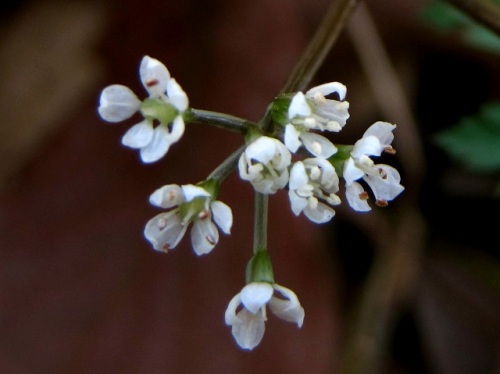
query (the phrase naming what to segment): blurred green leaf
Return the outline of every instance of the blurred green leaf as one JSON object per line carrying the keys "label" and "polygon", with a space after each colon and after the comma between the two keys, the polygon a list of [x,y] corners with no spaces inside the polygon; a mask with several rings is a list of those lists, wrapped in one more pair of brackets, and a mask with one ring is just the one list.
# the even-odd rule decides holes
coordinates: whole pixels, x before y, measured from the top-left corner
{"label": "blurred green leaf", "polygon": [[435,134],[435,142],[449,154],[470,169],[479,172],[500,172],[500,102],[492,102],[484,105],[477,115],[462,118],[457,125]]}
{"label": "blurred green leaf", "polygon": [[[420,16],[423,21],[441,31],[449,33],[454,32],[461,32],[463,36],[463,41],[471,46],[496,53],[500,53],[500,37],[486,28],[478,24],[462,12],[448,3],[438,0],[434,0],[427,3],[420,12]],[[500,5],[500,0],[494,1]]]}
{"label": "blurred green leaf", "polygon": [[420,15],[424,22],[443,31],[451,31],[459,27],[466,25],[470,22],[467,16],[465,15],[457,9],[441,1],[429,1],[423,8]]}

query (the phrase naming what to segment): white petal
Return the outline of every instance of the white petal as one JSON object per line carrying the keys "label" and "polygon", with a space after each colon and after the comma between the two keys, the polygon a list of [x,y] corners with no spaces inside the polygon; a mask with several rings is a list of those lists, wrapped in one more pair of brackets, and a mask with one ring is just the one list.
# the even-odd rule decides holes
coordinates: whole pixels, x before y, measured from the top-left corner
{"label": "white petal", "polygon": [[173,120],[171,130],[167,135],[167,139],[170,145],[176,142],[181,138],[184,133],[185,129],[185,125],[182,115],[181,117],[180,115],[175,117],[174,122]]}
{"label": "white petal", "polygon": [[305,167],[302,161],[298,161],[293,164],[293,165],[290,171],[289,187],[291,190],[295,190],[302,187],[303,186],[308,183],[309,179],[307,175]]}
{"label": "white petal", "polygon": [[145,120],[133,126],[126,132],[122,138],[122,144],[126,146],[131,148],[138,149],[144,147],[152,141],[154,133],[153,125],[147,120]]}
{"label": "white petal", "polygon": [[170,74],[167,68],[159,61],[157,59],[151,58],[148,56],[144,56],[141,62],[139,72],[141,81],[143,85],[148,92],[151,97],[158,97],[164,95],[166,90],[167,84],[170,79]]}
{"label": "white petal", "polygon": [[140,154],[141,158],[144,163],[151,163],[156,161],[160,159],[168,152],[170,145],[167,139],[168,131],[165,126],[159,124],[154,130],[153,138],[147,146],[140,149]]}
{"label": "white petal", "polygon": [[328,131],[333,131],[337,132],[345,126],[347,120],[350,116],[348,111],[349,107],[349,103],[346,101],[340,101],[325,99],[325,101],[320,102],[316,102],[315,114],[316,114],[321,122],[324,122]]}
{"label": "white petal", "polygon": [[189,103],[187,95],[182,88],[177,82],[174,78],[169,80],[166,88],[167,94],[171,102],[176,108],[181,113],[185,111],[188,107]]}
{"label": "white petal", "polygon": [[279,285],[275,284],[274,289],[278,291],[283,296],[289,300],[284,300],[273,296],[269,302],[269,306],[273,313],[278,317],[286,321],[296,323],[299,328],[303,325],[304,316],[305,316],[304,310],[301,306],[297,297],[295,293],[289,289]]}
{"label": "white petal", "polygon": [[317,157],[328,158],[337,152],[337,148],[326,138],[318,134],[312,133],[301,133],[300,138],[308,151],[312,154]]}
{"label": "white petal", "polygon": [[288,118],[291,119],[297,116],[307,117],[311,115],[311,109],[303,93],[298,91],[297,93],[292,99],[288,111]]}
{"label": "white petal", "polygon": [[308,219],[315,223],[321,224],[328,222],[333,218],[335,214],[335,210],[329,206],[323,203],[319,202],[314,209],[307,205],[304,210],[304,213]]}
{"label": "white petal", "polygon": [[370,211],[371,209],[366,199],[361,199],[360,194],[365,192],[362,186],[358,182],[354,182],[346,186],[346,198],[351,208],[357,211],[362,212]]}
{"label": "white petal", "polygon": [[264,163],[268,163],[274,157],[276,152],[276,148],[275,139],[266,136],[262,136],[257,139],[248,145],[245,151],[247,159],[253,159],[259,162]]}
{"label": "white petal", "polygon": [[241,179],[249,181],[252,180],[252,175],[249,171],[249,166],[247,157],[245,153],[246,152],[243,152],[240,157],[238,163],[239,174]]}
{"label": "white petal", "polygon": [[384,148],[379,139],[376,136],[370,135],[368,136],[364,136],[355,143],[351,153],[352,157],[358,158],[364,155],[380,156]]}
{"label": "white petal", "polygon": [[378,170],[382,170],[385,175],[383,179],[380,175],[376,176],[372,175],[367,175],[363,178],[368,184],[372,190],[376,199],[379,200],[391,201],[401,193],[405,189],[400,183],[400,176],[398,171],[394,168],[387,165],[379,164],[375,166]]}
{"label": "white petal", "polygon": [[131,117],[135,113],[139,110],[141,102],[133,92],[128,87],[121,85],[112,85],[105,88],[102,92],[100,98],[100,103],[98,108],[98,112],[103,119],[109,122],[120,122]]}
{"label": "white petal", "polygon": [[298,196],[295,190],[289,190],[289,199],[291,204],[291,208],[294,214],[297,216],[303,211],[308,204],[308,200],[304,197]]}
{"label": "white petal", "polygon": [[170,184],[162,187],[153,192],[154,193],[150,195],[149,202],[153,205],[164,208],[169,208],[180,205],[184,200],[184,196],[181,187],[175,184]]}
{"label": "white petal", "polygon": [[182,238],[184,236],[187,226],[183,225],[182,221],[176,211],[169,211],[171,212],[161,213],[149,220],[145,227],[144,232],[145,237],[152,245],[155,250],[165,252],[175,248]]}
{"label": "white petal", "polygon": [[297,151],[301,144],[301,142],[299,139],[300,132],[296,129],[294,125],[288,123],[285,127],[284,138],[284,142],[288,150],[289,150],[294,153]]}
{"label": "white petal", "polygon": [[274,158],[272,160],[272,164],[276,170],[281,171],[285,170],[287,169],[291,162],[291,154],[290,152],[284,144],[280,141],[276,139],[274,139],[275,149],[276,153]]}
{"label": "white petal", "polygon": [[344,100],[346,93],[346,86],[338,82],[332,82],[324,84],[312,88],[305,93],[308,98],[313,98],[318,92],[323,96],[327,96],[335,92],[339,95],[340,100]]}
{"label": "white petal", "polygon": [[225,321],[226,325],[232,325],[238,322],[240,322],[239,321],[236,314],[236,310],[240,304],[240,295],[239,293],[233,297],[229,303],[227,309],[226,307],[225,316]]}
{"label": "white petal", "polygon": [[257,313],[260,309],[266,305],[271,298],[274,291],[272,284],[261,282],[252,282],[245,286],[240,293],[241,297],[241,301],[245,308],[252,313]]}
{"label": "white petal", "polygon": [[214,221],[225,234],[229,234],[232,226],[233,220],[232,211],[230,207],[224,203],[220,201],[213,201],[210,206],[213,216]]}
{"label": "white petal", "polygon": [[189,202],[196,198],[201,197],[209,197],[211,196],[209,192],[204,189],[204,188],[190,184],[186,185],[181,186],[183,193],[185,202]]}
{"label": "white petal", "polygon": [[335,169],[331,163],[327,160],[323,158],[319,157],[309,158],[303,161],[305,167],[308,168],[316,167],[320,168],[321,172],[321,176],[319,181],[322,189],[330,193],[334,193],[338,192],[339,188],[339,179]]}
{"label": "white petal", "polygon": [[343,176],[345,180],[347,185],[348,185],[352,184],[355,180],[361,179],[364,175],[364,171],[356,167],[354,160],[350,157],[345,163],[344,165]]}
{"label": "white petal", "polygon": [[370,136],[372,135],[377,137],[383,146],[390,146],[394,138],[394,134],[392,132],[397,126],[386,122],[378,121],[372,125],[367,129],[363,135],[363,137]]}
{"label": "white petal", "polygon": [[260,193],[265,194],[272,194],[276,193],[278,189],[283,188],[278,184],[276,184],[274,180],[270,179],[265,179],[263,180],[258,182],[252,181],[251,182],[255,190]]}
{"label": "white petal", "polygon": [[237,317],[240,322],[232,325],[232,334],[239,346],[244,349],[251,350],[257,346],[261,341],[265,332],[265,317],[260,313],[253,314],[244,309],[242,309],[237,315]]}
{"label": "white petal", "polygon": [[210,253],[215,246],[218,242],[219,238],[219,234],[217,229],[215,225],[209,218],[203,220],[199,219],[195,221],[193,226],[191,230],[191,241],[194,251],[198,256]]}

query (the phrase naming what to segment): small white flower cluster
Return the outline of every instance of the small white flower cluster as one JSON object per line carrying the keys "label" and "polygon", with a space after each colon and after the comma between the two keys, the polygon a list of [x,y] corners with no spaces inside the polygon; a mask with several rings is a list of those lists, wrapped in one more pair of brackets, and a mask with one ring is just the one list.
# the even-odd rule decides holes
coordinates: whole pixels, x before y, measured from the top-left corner
{"label": "small white flower cluster", "polygon": [[[103,120],[114,123],[123,121],[132,117],[136,112],[141,111],[144,117],[142,121],[131,127],[122,138],[122,145],[139,150],[141,159],[145,163],[151,163],[159,160],[167,153],[171,145],[181,138],[185,129],[185,124],[182,115],[189,106],[188,97],[176,80],[170,76],[168,69],[158,60],[145,56],[141,62],[139,72],[142,84],[150,97],[141,102],[129,87],[117,84],[106,87],[101,94],[98,112]],[[159,122],[158,126],[154,127],[155,120]]]}
{"label": "small white flower cluster", "polygon": [[[284,126],[283,143],[277,139],[265,136],[261,136],[249,144],[239,160],[239,170],[241,178],[251,182],[256,191],[266,194],[273,194],[287,186],[292,210],[295,215],[302,213],[314,223],[325,223],[331,220],[335,214],[333,207],[340,204],[338,172],[342,175],[346,183],[346,198],[350,206],[357,211],[367,211],[371,209],[367,201],[369,195],[358,181],[364,181],[372,190],[378,206],[385,206],[403,191],[398,171],[389,165],[375,164],[369,156],[380,156],[383,151],[394,153],[391,143],[394,137],[391,131],[397,126],[384,122],[377,122],[370,127],[352,148],[349,158],[342,160],[343,170],[336,170],[329,159],[336,156],[338,149],[329,139],[310,130],[338,132],[344,127],[349,116],[349,103],[345,101],[346,87],[337,81],[315,87],[304,93],[298,92],[291,98],[287,112],[287,122]],[[296,153],[301,146],[313,157],[293,162],[291,153]],[[338,94],[340,101],[325,98],[331,94]]]}
{"label": "small white flower cluster", "polygon": [[[230,302],[225,313],[225,320],[226,324],[232,327],[232,334],[239,346],[245,349],[251,350],[259,344],[263,337],[265,330],[265,321],[267,320],[266,309],[266,304],[270,308],[274,315],[288,322],[296,323],[299,328],[302,326],[305,314],[304,310],[300,304],[295,293],[289,289],[277,284],[271,284],[264,282],[251,282],[244,287]],[[273,296],[276,290],[282,297]],[[239,306],[243,307],[236,313]]]}
{"label": "small white flower cluster", "polygon": [[[339,174],[345,181],[345,195],[350,206],[357,211],[367,211],[371,209],[367,201],[369,195],[362,185],[369,185],[378,206],[385,206],[403,191],[398,171],[389,165],[375,164],[371,157],[381,156],[382,152],[396,153],[392,146],[394,125],[384,122],[377,122],[368,128],[361,138],[352,146],[335,145],[324,136],[312,131],[340,132],[349,117],[349,103],[345,101],[346,87],[337,81],[312,88],[305,93],[300,92],[276,99],[272,107],[274,124],[282,127],[276,132],[267,133],[261,128],[247,128],[247,136],[251,140],[239,157],[238,166],[240,177],[251,183],[256,191],[263,194],[272,194],[287,187],[292,211],[297,216],[302,213],[314,223],[326,223],[335,216],[334,206],[340,205],[339,188]],[[115,123],[126,120],[140,112],[144,118],[128,130],[122,138],[122,145],[139,150],[141,159],[145,164],[157,161],[167,153],[171,145],[179,141],[185,130],[185,119],[190,120],[195,109],[190,108],[187,95],[162,63],[146,55],[141,62],[139,71],[140,79],[149,96],[142,101],[126,86],[116,84],[106,87],[101,93],[98,113],[106,121]],[[216,198],[223,177],[210,177],[196,185],[168,184],[154,191],[148,200],[153,205],[167,210],[147,221],[143,234],[155,250],[165,253],[177,247],[191,224],[191,243],[196,256],[210,253],[219,241],[219,230],[229,235],[233,222],[232,209]],[[259,344],[264,336],[267,306],[277,317],[302,327],[305,313],[294,292],[275,283],[270,260],[266,248],[254,248],[254,254],[247,267],[247,284],[230,302],[225,313],[225,323],[232,328],[232,334],[240,348],[251,350]],[[301,147],[312,156],[292,162],[292,154],[296,154]],[[330,94],[337,94],[340,100],[326,99]]]}

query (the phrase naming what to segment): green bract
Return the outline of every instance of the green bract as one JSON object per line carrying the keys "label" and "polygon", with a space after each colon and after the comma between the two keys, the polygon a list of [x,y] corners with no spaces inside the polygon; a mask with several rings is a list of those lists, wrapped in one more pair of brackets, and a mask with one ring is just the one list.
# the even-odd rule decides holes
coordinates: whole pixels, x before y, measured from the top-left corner
{"label": "green bract", "polygon": [[250,260],[247,265],[246,272],[246,280],[247,284],[254,282],[263,282],[267,283],[274,284],[274,278],[271,260],[266,250],[260,249],[254,255]]}

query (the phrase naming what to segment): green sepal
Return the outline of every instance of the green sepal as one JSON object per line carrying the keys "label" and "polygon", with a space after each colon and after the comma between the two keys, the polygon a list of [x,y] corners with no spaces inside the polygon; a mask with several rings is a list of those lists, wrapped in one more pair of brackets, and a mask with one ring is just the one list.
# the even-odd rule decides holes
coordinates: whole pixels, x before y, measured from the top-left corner
{"label": "green sepal", "polygon": [[249,127],[245,135],[245,140],[246,144],[250,144],[251,143],[263,135],[260,129],[254,126],[250,127]]}
{"label": "green sepal", "polygon": [[259,249],[250,260],[247,265],[246,272],[246,283],[248,284],[254,282],[264,282],[274,284],[274,277],[273,273],[272,264],[268,252],[264,249]]}
{"label": "green sepal", "polygon": [[192,107],[191,109],[190,107],[186,109],[182,115],[184,122],[187,123],[192,122],[195,117],[194,112],[193,114]]}
{"label": "green sepal", "polygon": [[353,145],[340,145],[336,144],[337,149],[338,149],[336,153],[327,160],[332,164],[335,169],[339,177],[343,176],[344,165],[347,160],[351,157],[350,153],[353,149]]}
{"label": "green sepal", "polygon": [[207,197],[202,196],[194,199],[188,202],[184,202],[179,205],[179,215],[184,222],[191,221],[192,217],[196,217],[197,216],[206,209],[206,203]]}
{"label": "green sepal", "polygon": [[142,103],[140,109],[142,114],[146,119],[153,120],[157,120],[163,124],[166,125],[170,124],[175,118],[178,114],[178,110],[172,105],[167,103],[159,98],[146,98]]}
{"label": "green sepal", "polygon": [[209,192],[212,198],[212,200],[215,200],[219,193],[220,187],[220,183],[215,179],[212,178],[205,180],[196,184],[198,186],[204,189],[208,192]]}
{"label": "green sepal", "polygon": [[274,123],[284,128],[290,122],[288,116],[288,111],[291,101],[293,97],[293,94],[284,94],[275,98],[272,104],[271,109],[271,116]]}

